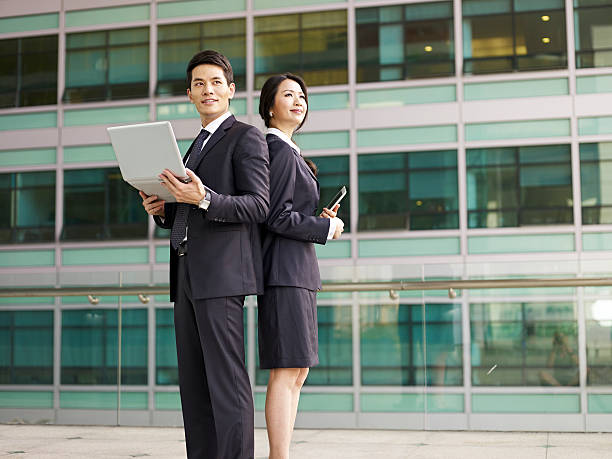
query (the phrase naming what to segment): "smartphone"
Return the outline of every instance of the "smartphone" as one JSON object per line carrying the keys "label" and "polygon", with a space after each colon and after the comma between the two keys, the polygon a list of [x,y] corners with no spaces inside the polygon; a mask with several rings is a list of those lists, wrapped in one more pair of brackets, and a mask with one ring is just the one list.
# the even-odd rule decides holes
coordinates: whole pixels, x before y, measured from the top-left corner
{"label": "smartphone", "polygon": [[340,203],[340,201],[344,198],[347,193],[347,191],[346,186],[341,186],[343,187],[339,190],[326,207],[327,209],[332,210],[336,205]]}

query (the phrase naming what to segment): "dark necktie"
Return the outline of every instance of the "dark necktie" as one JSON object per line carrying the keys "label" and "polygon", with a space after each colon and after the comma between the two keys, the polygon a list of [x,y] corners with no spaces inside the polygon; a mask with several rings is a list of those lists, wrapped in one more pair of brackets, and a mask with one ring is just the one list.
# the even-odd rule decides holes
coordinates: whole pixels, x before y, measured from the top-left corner
{"label": "dark necktie", "polygon": [[[186,231],[186,221],[189,208],[190,205],[186,203],[177,203],[177,207],[174,222],[171,230],[170,241],[173,249],[177,249],[178,245],[185,239]],[[192,170],[196,164],[201,152],[203,144],[210,134],[210,132],[202,128],[193,146],[187,162],[186,167]]]}

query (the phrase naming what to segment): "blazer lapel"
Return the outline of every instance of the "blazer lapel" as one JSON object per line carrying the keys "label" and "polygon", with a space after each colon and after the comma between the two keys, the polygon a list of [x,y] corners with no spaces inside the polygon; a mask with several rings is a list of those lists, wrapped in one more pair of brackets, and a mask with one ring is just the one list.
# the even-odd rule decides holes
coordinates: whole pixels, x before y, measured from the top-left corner
{"label": "blazer lapel", "polygon": [[226,132],[234,123],[236,121],[234,116],[232,115],[221,124],[215,131],[209,139],[203,148],[202,151],[197,159],[197,161],[193,168],[195,170],[199,165],[202,160],[215,145],[218,141],[222,139],[226,134]]}
{"label": "blazer lapel", "polygon": [[315,181],[317,184],[318,188],[319,184],[317,177],[316,177],[311,169],[304,159],[295,149],[291,148],[295,155],[299,158],[299,162],[303,164],[308,171],[308,172]]}

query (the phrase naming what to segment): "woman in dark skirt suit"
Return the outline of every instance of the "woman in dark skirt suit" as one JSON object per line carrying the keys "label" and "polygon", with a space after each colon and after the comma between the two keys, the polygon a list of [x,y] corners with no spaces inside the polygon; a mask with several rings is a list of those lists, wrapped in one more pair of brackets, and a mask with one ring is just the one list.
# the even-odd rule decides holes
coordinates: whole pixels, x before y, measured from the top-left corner
{"label": "woman in dark skirt suit", "polygon": [[316,167],[301,156],[300,150],[291,140],[293,133],[302,126],[307,114],[307,88],[301,78],[290,74],[271,76],[265,83],[261,91],[259,111],[268,129],[266,137],[270,155],[270,212],[263,229],[264,294],[258,297],[258,330],[260,365],[262,369],[271,369],[267,390],[265,413],[270,449],[269,459],[287,458],[301,388],[311,367],[318,364],[318,339],[316,305],[316,291],[321,287],[320,276],[314,243],[325,244],[328,239],[339,238],[344,226],[342,221],[336,217],[337,205],[333,210],[325,209],[319,217],[315,215],[319,200],[319,184],[316,178]]}

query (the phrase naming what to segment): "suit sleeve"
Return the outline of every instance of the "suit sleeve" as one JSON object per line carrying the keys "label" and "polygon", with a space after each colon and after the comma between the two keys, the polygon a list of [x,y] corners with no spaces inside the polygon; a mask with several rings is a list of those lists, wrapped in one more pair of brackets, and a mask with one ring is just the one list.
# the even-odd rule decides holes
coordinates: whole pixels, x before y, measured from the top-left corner
{"label": "suit sleeve", "polygon": [[269,210],[269,156],[266,142],[259,130],[250,126],[238,140],[233,155],[233,162],[235,185],[238,195],[223,195],[209,189],[211,193],[211,198],[207,213],[207,218],[217,221],[236,223],[259,223],[264,222]]}
{"label": "suit sleeve", "polygon": [[328,219],[301,213],[293,210],[293,198],[295,191],[297,167],[296,159],[293,152],[280,151],[271,157],[270,174],[270,212],[265,226],[271,231],[284,237],[306,242],[326,243],[330,224]]}
{"label": "suit sleeve", "polygon": [[167,201],[164,205],[164,210],[165,216],[163,219],[158,216],[154,216],[154,220],[157,225],[162,228],[167,229],[171,229],[173,224],[174,218],[176,211],[176,203],[167,203]]}

